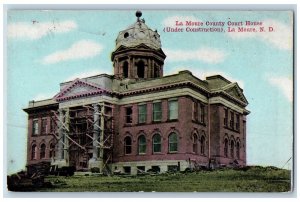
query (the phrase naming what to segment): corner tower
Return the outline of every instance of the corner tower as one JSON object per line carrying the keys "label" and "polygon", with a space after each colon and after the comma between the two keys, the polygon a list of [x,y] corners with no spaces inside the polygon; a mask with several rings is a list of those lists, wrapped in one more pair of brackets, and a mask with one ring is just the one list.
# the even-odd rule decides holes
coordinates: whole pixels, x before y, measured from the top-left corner
{"label": "corner tower", "polygon": [[113,63],[114,71],[115,78],[120,79],[141,79],[158,78],[163,77],[163,67],[166,56],[162,50],[161,47],[160,35],[158,34],[156,30],[154,31],[147,26],[144,19],[139,19],[142,15],[141,11],[136,12],[137,21],[126,29],[122,31],[120,31],[116,40],[116,49],[112,52],[111,59]]}

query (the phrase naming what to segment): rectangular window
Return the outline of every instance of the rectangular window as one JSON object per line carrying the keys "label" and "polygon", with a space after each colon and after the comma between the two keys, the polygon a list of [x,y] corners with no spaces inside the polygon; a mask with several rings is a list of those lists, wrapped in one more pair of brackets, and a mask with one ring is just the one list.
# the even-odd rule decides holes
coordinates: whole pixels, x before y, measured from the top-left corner
{"label": "rectangular window", "polygon": [[200,107],[200,122],[203,123],[204,123],[205,112],[205,108],[204,105],[201,104]]}
{"label": "rectangular window", "polygon": [[33,132],[32,130],[33,134],[34,135],[38,135],[39,134],[38,121],[39,120],[33,120]]}
{"label": "rectangular window", "polygon": [[236,130],[239,131],[240,129],[240,119],[239,114],[236,114]]}
{"label": "rectangular window", "polygon": [[162,103],[160,102],[155,102],[157,103],[153,103],[153,121],[161,121],[162,117]]}
{"label": "rectangular window", "polygon": [[228,124],[228,110],[226,107],[224,110],[225,117],[224,115],[224,126],[226,126],[227,128]]}
{"label": "rectangular window", "polygon": [[193,110],[193,114],[191,115],[193,115],[193,119],[194,121],[198,121],[198,103],[195,101],[193,101],[193,108],[192,106]]}
{"label": "rectangular window", "polygon": [[51,133],[55,132],[55,121],[52,117],[50,120],[50,131]]}
{"label": "rectangular window", "polygon": [[169,107],[168,105],[169,109],[169,120],[174,120],[178,119],[178,100],[170,100],[169,103]]}
{"label": "rectangular window", "polygon": [[125,110],[126,115],[125,116],[125,122],[128,123],[132,123],[132,107],[126,107]]}
{"label": "rectangular window", "polygon": [[45,118],[42,119],[41,133],[42,134],[46,134],[47,132],[47,119]]}
{"label": "rectangular window", "polygon": [[147,112],[147,105],[145,104],[141,105],[139,105],[138,108],[138,122],[140,123],[144,123],[146,122]]}
{"label": "rectangular window", "polygon": [[232,112],[230,112],[230,128],[234,129],[233,125],[234,127],[234,113]]}

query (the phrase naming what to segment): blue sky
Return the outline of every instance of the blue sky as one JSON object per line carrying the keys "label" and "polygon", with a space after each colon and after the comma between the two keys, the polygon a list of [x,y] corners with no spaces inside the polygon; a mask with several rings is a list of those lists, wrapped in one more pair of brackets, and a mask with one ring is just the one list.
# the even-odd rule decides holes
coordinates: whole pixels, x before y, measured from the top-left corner
{"label": "blue sky", "polygon": [[[143,10],[143,17],[150,28],[156,29],[161,36],[162,48],[167,56],[164,67],[164,75],[176,73],[180,70],[187,69],[200,78],[215,74],[221,74],[232,81],[237,81],[242,88],[249,102],[248,109],[252,112],[248,117],[247,134],[247,158],[248,164],[271,165],[282,167],[292,155],[293,123],[292,115],[293,49],[292,13],[280,11],[275,12],[225,11],[155,11]],[[112,74],[112,64],[110,60],[110,55],[115,46],[115,40],[119,32],[135,22],[135,10],[126,11],[9,11],[7,18],[7,66],[6,70],[7,88],[7,158],[8,174],[23,169],[26,159],[27,114],[21,110],[28,105],[28,101],[49,98],[53,97],[59,90],[59,83],[61,82],[102,73]],[[163,32],[163,27],[174,27],[176,20],[189,20],[206,22],[229,21],[261,21],[265,27],[273,26],[275,32],[251,33],[223,33],[187,32],[177,33]],[[292,168],[290,161],[284,168]]]}

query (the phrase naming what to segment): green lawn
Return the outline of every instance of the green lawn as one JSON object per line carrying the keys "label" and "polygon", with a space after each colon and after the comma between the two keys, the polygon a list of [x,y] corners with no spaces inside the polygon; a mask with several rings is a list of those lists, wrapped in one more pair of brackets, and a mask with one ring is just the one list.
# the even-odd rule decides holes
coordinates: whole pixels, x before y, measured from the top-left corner
{"label": "green lawn", "polygon": [[229,169],[210,171],[202,171],[190,173],[181,173],[140,176],[83,176],[61,177],[48,176],[44,181],[53,183],[53,188],[41,188],[36,191],[59,192],[81,192],[85,191],[94,192],[140,192],[138,191],[151,192],[153,191],[158,192],[213,192],[287,192],[291,190],[291,172],[287,170],[269,168],[253,167],[246,171]]}

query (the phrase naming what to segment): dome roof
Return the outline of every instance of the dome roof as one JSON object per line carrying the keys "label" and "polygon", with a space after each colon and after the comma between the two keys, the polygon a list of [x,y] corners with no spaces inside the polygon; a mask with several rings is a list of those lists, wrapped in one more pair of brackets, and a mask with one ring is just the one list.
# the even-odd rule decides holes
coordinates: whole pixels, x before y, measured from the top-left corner
{"label": "dome roof", "polygon": [[160,35],[158,34],[156,30],[154,31],[152,30],[146,25],[144,20],[139,18],[140,16],[137,15],[138,19],[137,18],[137,22],[130,26],[126,29],[122,31],[120,31],[116,40],[116,49],[123,45],[123,46],[128,47],[134,47],[138,45],[143,43],[144,44],[151,48],[156,49],[160,49],[161,47]]}

